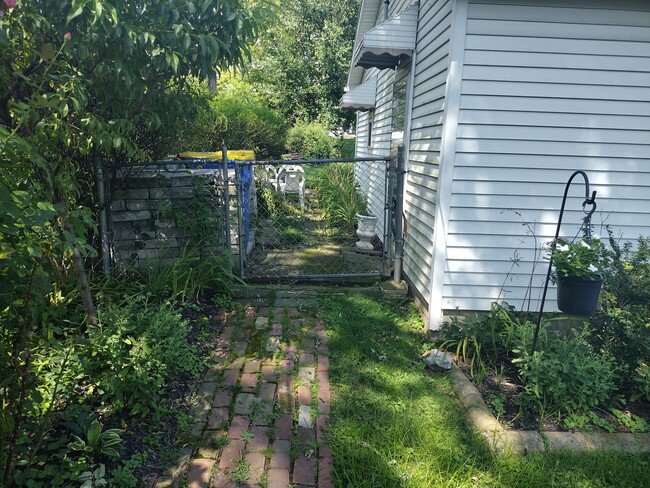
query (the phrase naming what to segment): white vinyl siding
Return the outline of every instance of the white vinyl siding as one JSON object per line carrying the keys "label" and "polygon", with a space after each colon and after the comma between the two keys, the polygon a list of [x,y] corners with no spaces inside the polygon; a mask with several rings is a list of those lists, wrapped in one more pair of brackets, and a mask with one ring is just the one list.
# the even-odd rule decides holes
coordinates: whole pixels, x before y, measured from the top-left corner
{"label": "white vinyl siding", "polygon": [[[574,170],[585,170],[597,195],[598,210],[593,219],[597,233],[606,234],[599,226],[603,222],[611,225],[616,235],[628,239],[650,234],[650,45],[650,3],[634,1],[603,2],[565,1],[516,2],[505,0],[470,0],[468,17],[449,222],[442,303],[444,309],[487,310],[492,300],[500,298],[522,308],[536,257],[535,249],[553,236],[566,181]],[[575,236],[583,215],[580,207],[585,195],[581,177],[575,178],[571,189],[560,235]],[[548,262],[539,258],[533,274],[532,308],[536,309]],[[549,298],[552,303],[556,293],[549,291]],[[519,263],[512,266],[516,251]]]}
{"label": "white vinyl siding", "polygon": [[436,194],[437,189],[444,104],[448,66],[451,8],[451,3],[447,0],[421,0],[420,7],[415,57],[416,61],[413,87],[410,135],[410,145],[408,153],[404,208],[406,219],[403,270],[409,282],[423,301],[427,302],[431,291],[430,282]]}
{"label": "white vinyl siding", "polygon": [[[377,90],[375,110],[369,114],[358,114],[357,119],[356,157],[390,157],[393,129],[393,95],[397,72],[393,69],[380,69],[372,68],[364,71],[363,81],[373,76],[377,76]],[[383,215],[383,206],[384,202],[377,198],[378,192],[384,193],[385,183],[385,167],[383,161],[378,163],[360,163],[356,165],[360,170],[358,179],[362,193],[366,194],[370,203],[370,211],[377,215]],[[412,0],[398,0],[390,3],[389,17],[392,17],[412,4]],[[384,13],[383,6],[378,10],[376,22],[378,24],[384,21]],[[369,117],[372,117],[372,139],[368,142],[368,127]],[[380,220],[377,224],[378,235],[383,236],[384,222]]]}
{"label": "white vinyl siding", "polygon": [[[364,80],[372,76],[377,76],[377,100],[375,110],[364,113],[358,113],[356,135],[356,157],[376,157],[383,158],[390,155],[392,112],[392,89],[394,77],[394,70],[378,70],[373,68],[365,71]],[[375,163],[364,162],[356,164],[357,172],[357,179],[361,193],[365,195],[370,207],[370,212],[380,217],[377,223],[376,232],[383,240],[384,226],[383,216],[384,210],[384,201],[381,197],[385,192],[385,164],[382,160]],[[368,124],[371,118],[372,125],[371,141],[368,140]]]}

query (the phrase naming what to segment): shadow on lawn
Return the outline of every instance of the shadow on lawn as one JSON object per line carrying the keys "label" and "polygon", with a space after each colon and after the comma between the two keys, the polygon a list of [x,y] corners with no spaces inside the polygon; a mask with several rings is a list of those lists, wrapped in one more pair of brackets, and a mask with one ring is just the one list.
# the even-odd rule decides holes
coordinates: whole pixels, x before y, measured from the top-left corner
{"label": "shadow on lawn", "polygon": [[[344,468],[335,470],[340,486],[425,486],[432,477],[431,469],[439,470],[428,461],[435,455],[437,465],[461,465],[467,461],[467,449],[475,447],[474,435],[469,429],[462,413],[453,401],[450,379],[443,375],[430,376],[419,359],[419,348],[426,338],[419,318],[413,306],[402,307],[373,300],[362,295],[350,294],[324,300],[322,311],[330,334],[331,378],[335,386],[334,413],[331,430],[336,465]],[[486,448],[477,450],[480,456],[488,455]]]}
{"label": "shadow on lawn", "polygon": [[321,311],[330,336],[330,378],[334,391],[330,429],[330,440],[334,454],[337,485],[344,487],[527,486],[650,486],[649,456],[613,453],[558,453],[493,457],[484,442],[471,428],[453,392],[450,378],[444,373],[430,373],[419,359],[426,338],[420,318],[412,305],[399,306],[353,292],[345,292],[324,297],[321,302]]}

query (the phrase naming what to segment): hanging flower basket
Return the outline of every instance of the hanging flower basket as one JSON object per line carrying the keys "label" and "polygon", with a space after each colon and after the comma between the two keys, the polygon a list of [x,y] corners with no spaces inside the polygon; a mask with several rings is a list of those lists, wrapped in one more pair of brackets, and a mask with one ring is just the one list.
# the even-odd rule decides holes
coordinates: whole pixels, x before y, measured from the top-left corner
{"label": "hanging flower basket", "polygon": [[567,276],[557,273],[557,304],[559,309],[563,312],[568,314],[589,316],[593,314],[596,308],[598,302],[600,290],[603,283],[602,277],[598,279],[586,279],[578,277]]}
{"label": "hanging flower basket", "polygon": [[557,299],[558,307],[561,311],[569,314],[591,316],[595,310],[603,282],[603,272],[609,265],[611,258],[611,254],[599,238],[584,238],[576,242],[570,242],[562,238],[558,238],[551,244],[551,258],[556,271],[552,278],[557,284]]}

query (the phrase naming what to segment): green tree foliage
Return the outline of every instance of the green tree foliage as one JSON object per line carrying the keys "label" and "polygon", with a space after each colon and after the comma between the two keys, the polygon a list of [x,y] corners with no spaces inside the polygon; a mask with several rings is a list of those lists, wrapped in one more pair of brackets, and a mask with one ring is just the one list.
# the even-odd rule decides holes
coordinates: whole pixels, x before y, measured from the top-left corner
{"label": "green tree foliage", "polygon": [[278,20],[270,25],[253,51],[254,67],[249,74],[251,81],[265,91],[292,124],[297,120],[317,120],[331,128],[351,125],[354,114],[342,112],[338,106],[345,87],[357,20],[359,5],[359,0],[279,0]]}
{"label": "green tree foliage", "polygon": [[287,137],[287,147],[292,152],[302,154],[305,158],[312,159],[334,158],[339,156],[336,140],[329,136],[327,129],[324,125],[317,123],[311,123],[297,122],[289,131]]}
{"label": "green tree foliage", "polygon": [[258,159],[279,159],[285,148],[285,142],[287,134],[287,125],[283,117],[280,113],[269,106],[265,99],[248,84],[231,79],[227,79],[225,83],[220,84],[210,105],[216,116],[214,130],[209,138],[212,147],[220,148],[223,140],[230,149],[254,149]]}
{"label": "green tree foliage", "polygon": [[[250,47],[267,12],[259,6],[250,10],[244,0],[197,1],[121,0],[21,0],[0,2],[0,238],[0,392],[3,398],[0,419],[0,484],[8,486],[17,461],[29,466],[41,444],[51,410],[62,408],[60,388],[75,359],[77,344],[88,339],[88,330],[79,326],[84,314],[76,315],[62,304],[81,300],[90,332],[98,322],[84,267],[84,259],[95,252],[86,240],[93,230],[92,200],[95,164],[149,158],[161,140],[172,135],[197,106],[192,77],[215,78],[220,71],[247,63]],[[57,361],[40,360],[40,350],[46,345],[60,351]],[[69,275],[77,277],[77,292],[66,287]],[[59,309],[67,309],[66,316],[56,316]],[[31,433],[25,434],[26,423]]]}

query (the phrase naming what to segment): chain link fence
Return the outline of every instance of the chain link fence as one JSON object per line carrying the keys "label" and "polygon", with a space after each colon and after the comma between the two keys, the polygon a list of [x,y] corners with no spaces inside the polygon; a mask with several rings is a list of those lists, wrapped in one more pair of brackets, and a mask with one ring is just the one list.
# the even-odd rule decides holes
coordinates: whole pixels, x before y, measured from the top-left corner
{"label": "chain link fence", "polygon": [[387,275],[390,252],[390,234],[388,230],[388,199],[390,174],[388,160],[327,160],[236,163],[238,174],[248,171],[256,183],[255,191],[248,196],[245,191],[238,194],[238,219],[245,227],[239,229],[240,236],[239,263],[241,275],[251,281],[301,280],[308,279],[346,279]]}
{"label": "chain link fence", "polygon": [[275,161],[229,161],[227,172],[222,161],[173,160],[114,168],[105,180],[105,215],[102,232],[108,243],[112,265],[167,265],[189,252],[205,256],[231,254],[236,273],[247,281],[275,281],[321,279],[344,281],[354,278],[388,276],[392,243],[389,206],[394,176],[387,159],[351,159],[347,160]]}
{"label": "chain link fence", "polygon": [[[202,257],[222,256],[230,246],[227,225],[225,188],[222,170],[214,163],[201,164],[170,160],[144,165],[132,165],[113,169],[108,180],[104,207],[107,211],[105,236],[108,240],[112,265],[144,266],[148,264],[167,265],[187,253],[197,254]],[[237,238],[237,232],[234,228],[232,237]]]}

